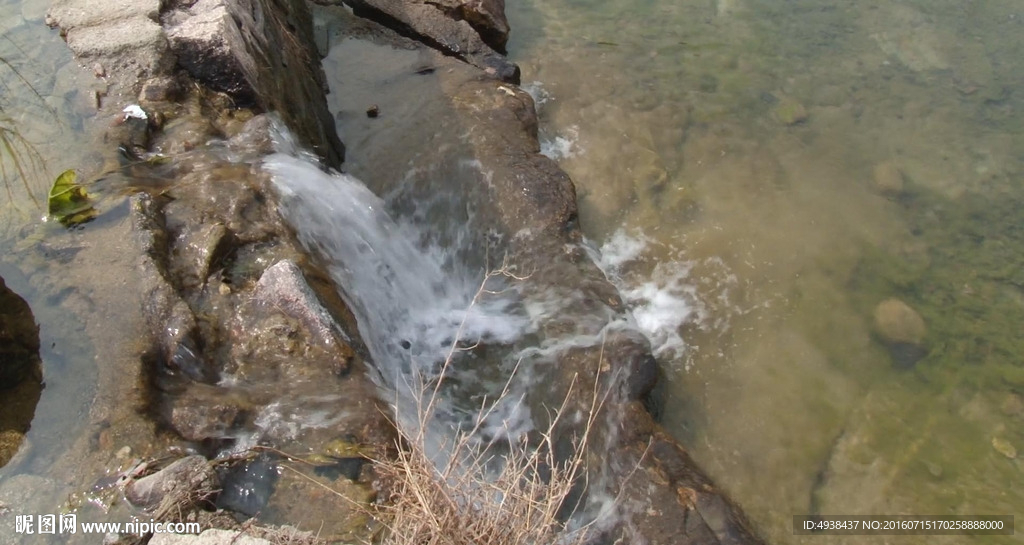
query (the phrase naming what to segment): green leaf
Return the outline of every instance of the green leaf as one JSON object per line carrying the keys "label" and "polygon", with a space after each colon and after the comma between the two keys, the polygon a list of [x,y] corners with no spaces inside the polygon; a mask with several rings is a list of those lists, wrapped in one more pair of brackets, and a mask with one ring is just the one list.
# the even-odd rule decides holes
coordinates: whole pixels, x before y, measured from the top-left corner
{"label": "green leaf", "polygon": [[60,174],[56,179],[50,191],[48,199],[48,211],[50,216],[54,217],[64,225],[69,227],[92,220],[97,214],[84,188],[76,183],[77,175],[73,169],[69,169]]}

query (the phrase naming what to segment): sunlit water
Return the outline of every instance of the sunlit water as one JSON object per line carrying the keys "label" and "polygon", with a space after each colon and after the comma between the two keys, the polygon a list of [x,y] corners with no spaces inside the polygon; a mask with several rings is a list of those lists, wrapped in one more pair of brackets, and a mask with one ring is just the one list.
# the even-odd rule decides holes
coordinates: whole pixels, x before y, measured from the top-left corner
{"label": "sunlit water", "polygon": [[[540,108],[543,149],[569,172],[578,187],[584,232],[604,251],[605,267],[652,338],[665,371],[664,423],[748,513],[772,543],[797,542],[790,525],[794,514],[1015,514],[1024,510],[1018,449],[1024,446],[1021,393],[1024,388],[1021,204],[1024,151],[1024,6],[1014,2],[769,0],[714,0],[663,2],[553,0],[510,2],[511,52]],[[927,326],[923,354],[907,355],[881,341],[872,319],[876,304],[895,296],[919,312]],[[963,542],[961,537],[929,537],[905,542]]]}

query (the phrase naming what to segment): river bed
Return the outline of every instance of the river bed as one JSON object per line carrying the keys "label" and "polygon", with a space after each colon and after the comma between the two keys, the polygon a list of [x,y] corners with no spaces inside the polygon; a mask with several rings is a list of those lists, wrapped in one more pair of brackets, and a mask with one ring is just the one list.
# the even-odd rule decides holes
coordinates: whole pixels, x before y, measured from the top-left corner
{"label": "river bed", "polygon": [[[1013,2],[869,2],[725,0],[669,3],[557,0],[509,4],[512,56],[540,107],[542,142],[577,184],[583,230],[604,255],[604,263],[651,337],[663,367],[662,420],[774,543],[803,542],[791,533],[793,514],[1012,514],[1024,507],[1016,449],[1024,443],[1020,325],[1024,319],[1021,268],[1022,128],[1022,11]],[[881,302],[896,298],[921,316],[927,330],[911,347],[887,340],[875,317]]]}

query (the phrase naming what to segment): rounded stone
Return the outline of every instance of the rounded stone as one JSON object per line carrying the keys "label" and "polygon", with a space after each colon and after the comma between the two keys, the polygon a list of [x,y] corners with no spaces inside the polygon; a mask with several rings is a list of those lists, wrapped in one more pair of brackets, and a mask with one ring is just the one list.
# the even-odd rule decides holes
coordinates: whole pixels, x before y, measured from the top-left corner
{"label": "rounded stone", "polygon": [[790,126],[798,124],[807,120],[809,116],[805,107],[799,102],[794,99],[786,97],[780,100],[775,109],[775,116],[778,121],[785,125]]}
{"label": "rounded stone", "polygon": [[874,311],[874,320],[877,333],[888,342],[918,345],[924,340],[926,333],[926,326],[924,320],[915,310],[899,299],[891,298],[878,304]]}

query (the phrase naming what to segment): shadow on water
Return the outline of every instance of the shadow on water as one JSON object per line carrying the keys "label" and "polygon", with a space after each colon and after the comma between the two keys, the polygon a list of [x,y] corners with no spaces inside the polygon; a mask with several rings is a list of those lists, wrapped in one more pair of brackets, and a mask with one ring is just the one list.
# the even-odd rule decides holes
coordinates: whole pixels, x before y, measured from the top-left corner
{"label": "shadow on water", "polygon": [[0,467],[7,465],[16,455],[30,427],[43,387],[41,361],[39,355],[39,336],[38,327],[27,303],[7,287],[5,282],[0,277],[0,403],[5,408],[0,417]]}

